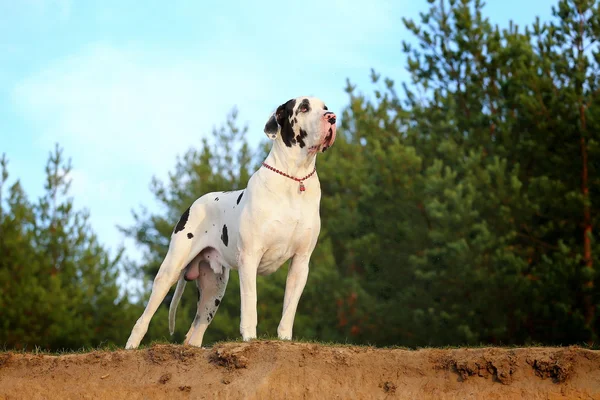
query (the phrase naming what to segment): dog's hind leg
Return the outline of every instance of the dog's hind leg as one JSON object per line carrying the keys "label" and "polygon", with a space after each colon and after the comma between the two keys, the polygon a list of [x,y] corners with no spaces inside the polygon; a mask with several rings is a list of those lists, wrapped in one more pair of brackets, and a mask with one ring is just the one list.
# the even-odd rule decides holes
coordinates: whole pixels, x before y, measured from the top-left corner
{"label": "dog's hind leg", "polygon": [[197,312],[193,322],[186,336],[184,344],[200,347],[202,343],[205,332],[215,315],[217,311],[226,289],[229,277],[229,268],[225,267],[221,268],[222,273],[217,273],[206,260],[200,263],[200,275],[197,280],[199,295],[197,306]]}
{"label": "dog's hind leg", "polygon": [[191,254],[192,246],[192,241],[184,233],[176,231],[172,237],[168,252],[154,280],[151,295],[143,313],[134,326],[126,345],[126,349],[137,348],[147,331],[151,319],[164,299],[169,290],[179,277],[183,268],[190,262],[194,255]]}
{"label": "dog's hind leg", "polygon": [[199,263],[204,259],[206,251],[199,253],[186,267],[181,273],[177,283],[176,289],[172,298],[169,310],[169,330],[171,335],[173,335],[175,327],[176,311],[186,285],[186,280],[198,280],[200,273]]}

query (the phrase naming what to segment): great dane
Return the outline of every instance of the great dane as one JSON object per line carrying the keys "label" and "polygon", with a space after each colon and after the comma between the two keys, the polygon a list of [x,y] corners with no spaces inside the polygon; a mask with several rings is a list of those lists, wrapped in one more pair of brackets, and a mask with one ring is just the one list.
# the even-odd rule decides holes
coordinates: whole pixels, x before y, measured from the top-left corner
{"label": "great dane", "polygon": [[263,131],[273,142],[271,150],[261,167],[250,178],[246,189],[228,192],[208,193],[196,200],[183,214],[174,228],[167,254],[154,280],[151,296],[143,313],[134,326],[126,345],[127,349],[137,348],[147,331],[150,320],[174,283],[178,282],[169,312],[169,326],[172,335],[174,329],[175,311],[187,281],[195,280],[200,294],[195,317],[183,344],[201,346],[204,334],[219,306],[227,286],[230,269],[238,269],[240,282],[241,310],[240,332],[244,341],[256,338],[257,310],[256,276],[272,274],[287,260],[292,259],[286,282],[282,317],[278,329],[279,339],[291,339],[293,324],[298,303],[307,280],[309,269],[309,260],[315,247],[320,230],[320,218],[319,211],[321,191],[315,165],[317,153],[326,151],[334,143],[336,135],[336,115],[328,109],[322,101],[313,97],[298,97],[280,105],[267,121]]}

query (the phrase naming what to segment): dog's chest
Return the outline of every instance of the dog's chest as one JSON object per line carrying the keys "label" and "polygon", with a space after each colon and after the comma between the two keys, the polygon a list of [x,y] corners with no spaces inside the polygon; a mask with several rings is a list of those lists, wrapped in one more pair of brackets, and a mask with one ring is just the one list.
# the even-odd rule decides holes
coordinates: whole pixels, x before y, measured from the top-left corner
{"label": "dog's chest", "polygon": [[271,229],[267,230],[268,239],[264,242],[264,253],[258,267],[258,273],[264,275],[272,273],[295,254],[307,248],[313,237],[315,225],[314,223],[308,223],[305,219],[295,217],[281,220],[275,220],[270,223]]}
{"label": "dog's chest", "polygon": [[[239,242],[235,244],[239,252],[251,255],[260,255],[257,272],[262,275],[267,275],[275,271],[285,262],[296,254],[308,253],[318,234],[320,225],[319,218],[320,188],[317,180],[306,182],[306,193],[299,193],[297,182],[288,182],[286,178],[280,179],[270,171],[261,170],[250,179],[246,202],[242,201],[243,208],[239,216]],[[257,179],[257,175],[261,173],[265,173],[265,179]]]}
{"label": "dog's chest", "polygon": [[267,275],[275,271],[285,262],[296,254],[305,251],[318,233],[318,203],[312,202],[283,202],[272,203],[268,208],[262,208],[270,210],[259,218],[253,220],[254,242],[263,254],[258,266],[258,274]]}

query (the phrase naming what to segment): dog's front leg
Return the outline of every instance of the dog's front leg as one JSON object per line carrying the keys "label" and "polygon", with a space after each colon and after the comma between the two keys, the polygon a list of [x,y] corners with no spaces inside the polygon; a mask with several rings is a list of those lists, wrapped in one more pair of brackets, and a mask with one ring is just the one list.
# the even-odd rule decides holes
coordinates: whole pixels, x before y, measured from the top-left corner
{"label": "dog's front leg", "polygon": [[309,256],[302,256],[296,255],[293,259],[289,269],[286,284],[282,317],[278,329],[278,337],[283,340],[291,340],[292,336],[293,324],[298,303],[306,283],[309,271]]}
{"label": "dog's front leg", "polygon": [[240,257],[239,272],[241,307],[240,332],[244,341],[248,341],[252,339],[256,338],[257,316],[257,292],[256,287],[257,269],[259,260],[255,257],[247,256]]}

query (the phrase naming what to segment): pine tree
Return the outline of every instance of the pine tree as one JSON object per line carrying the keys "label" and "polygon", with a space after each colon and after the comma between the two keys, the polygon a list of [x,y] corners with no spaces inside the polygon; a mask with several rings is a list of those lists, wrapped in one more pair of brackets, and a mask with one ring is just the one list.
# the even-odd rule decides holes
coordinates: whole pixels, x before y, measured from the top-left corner
{"label": "pine tree", "polygon": [[[595,250],[592,232],[598,213],[593,201],[599,185],[596,176],[598,103],[593,101],[598,92],[598,1],[560,1],[552,22],[543,25],[538,21],[524,31],[513,25],[502,31],[484,18],[482,1],[439,1],[421,16],[421,25],[406,19],[405,24],[418,40],[418,49],[404,43],[412,82],[399,97],[390,78],[374,91],[375,100],[369,100],[349,84],[350,106],[343,119],[347,148],[335,147],[330,175],[323,175],[325,228],[335,233],[333,250],[340,271],[359,270],[365,297],[358,307],[371,311],[364,335],[355,338],[380,344],[431,345],[489,343],[574,343],[594,340],[597,330],[598,274],[593,267]],[[372,80],[377,86],[382,79],[373,71]]]}
{"label": "pine tree", "polygon": [[[116,282],[120,256],[111,257],[106,249],[100,245],[89,225],[87,212],[74,210],[72,198],[68,198],[70,162],[64,162],[62,150],[57,146],[49,157],[46,168],[47,179],[44,194],[37,203],[29,202],[18,181],[9,188],[4,207],[0,208],[0,304],[0,343],[12,348],[32,348],[36,346],[49,350],[72,349],[109,343],[120,343],[126,339],[129,325],[134,321],[135,313],[126,296],[121,296]],[[0,193],[4,193],[4,186],[8,180],[7,160],[3,156]]]}

